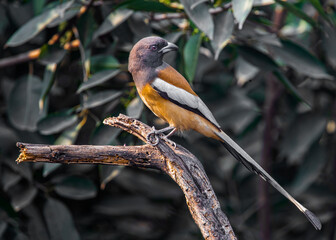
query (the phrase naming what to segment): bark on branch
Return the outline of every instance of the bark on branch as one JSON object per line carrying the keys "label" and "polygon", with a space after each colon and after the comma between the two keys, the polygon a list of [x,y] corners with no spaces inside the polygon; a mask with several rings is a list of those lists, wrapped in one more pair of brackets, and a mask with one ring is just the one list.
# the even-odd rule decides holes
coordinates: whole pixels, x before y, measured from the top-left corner
{"label": "bark on branch", "polygon": [[[159,169],[167,174],[180,186],[184,193],[188,207],[194,220],[200,229],[205,239],[225,239],[236,240],[236,237],[226,215],[220,210],[220,205],[203,167],[197,158],[184,148],[179,145],[175,148],[163,140],[161,138],[159,144],[154,147],[148,144],[140,146],[114,146],[72,145],[67,146],[59,145],[44,145],[38,144],[16,143],[22,153],[18,157],[17,162],[77,163],[107,164]],[[119,115],[118,117],[108,118],[104,120],[105,124],[120,128],[136,136],[146,143],[146,137],[152,129],[147,125],[137,120],[128,117],[124,115]]]}

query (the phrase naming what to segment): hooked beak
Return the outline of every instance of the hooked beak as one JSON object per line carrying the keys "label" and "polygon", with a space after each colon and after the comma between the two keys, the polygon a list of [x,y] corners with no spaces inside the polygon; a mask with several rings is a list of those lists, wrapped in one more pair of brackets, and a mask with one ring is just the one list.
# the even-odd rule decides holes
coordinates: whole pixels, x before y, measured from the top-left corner
{"label": "hooked beak", "polygon": [[168,45],[162,48],[159,52],[159,53],[163,53],[164,54],[171,51],[175,51],[179,49],[178,48],[175,44],[168,42]]}

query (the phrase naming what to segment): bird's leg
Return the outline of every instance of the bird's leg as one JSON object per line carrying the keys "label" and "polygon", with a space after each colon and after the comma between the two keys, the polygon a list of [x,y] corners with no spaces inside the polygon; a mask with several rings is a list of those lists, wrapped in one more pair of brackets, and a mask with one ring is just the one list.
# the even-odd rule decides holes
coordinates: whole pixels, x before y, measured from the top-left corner
{"label": "bird's leg", "polygon": [[164,139],[174,147],[175,150],[176,146],[176,143],[169,139],[167,138],[174,134],[177,130],[176,128],[173,128],[173,130],[163,137]]}
{"label": "bird's leg", "polygon": [[167,138],[174,134],[177,130],[175,127],[171,127],[173,128],[172,131],[168,133],[165,137]]}
{"label": "bird's leg", "polygon": [[[169,127],[162,128],[164,129],[156,130],[154,126],[153,129],[146,137],[146,139],[152,146],[156,146],[159,142],[159,138],[160,137],[156,136],[167,131],[171,131],[171,132],[164,136],[165,140],[172,144],[175,148],[176,146],[176,144],[167,138],[173,134],[176,130],[176,128],[171,126],[167,126]],[[152,142],[151,136],[153,135],[154,137],[154,142]]]}

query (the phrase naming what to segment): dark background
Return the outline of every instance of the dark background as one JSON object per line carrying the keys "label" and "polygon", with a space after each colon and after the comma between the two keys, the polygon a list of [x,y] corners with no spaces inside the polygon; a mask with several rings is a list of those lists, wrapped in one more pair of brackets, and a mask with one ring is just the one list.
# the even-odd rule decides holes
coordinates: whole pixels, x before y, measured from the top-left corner
{"label": "dark background", "polygon": [[[254,174],[249,172],[215,141],[191,132],[171,138],[195,154],[203,164],[218,197],[239,239],[326,239],[335,240],[336,212],[335,190],[336,182],[336,117],[335,82],[336,54],[335,1],[318,0],[281,2],[244,0],[224,1],[177,1],[164,0],[157,2],[139,0],[120,1],[66,2],[39,0],[15,1],[0,1],[0,239],[32,239],[36,240],[57,239],[203,239],[188,210],[182,192],[170,178],[160,172],[130,168],[92,165],[22,164],[17,165],[15,161],[19,153],[16,142],[55,144],[135,145],[143,143],[128,134],[102,124],[103,118],[123,113],[160,128],[166,126],[140,102],[127,67],[128,56],[132,46],[143,37],[153,35],[161,36],[179,46],[179,51],[168,55],[166,60],[182,73],[212,111],[224,130],[269,171],[274,178],[302,203],[321,219],[323,226],[322,231],[316,231],[303,215],[286,199]],[[47,43],[56,33],[61,37],[58,41]]]}

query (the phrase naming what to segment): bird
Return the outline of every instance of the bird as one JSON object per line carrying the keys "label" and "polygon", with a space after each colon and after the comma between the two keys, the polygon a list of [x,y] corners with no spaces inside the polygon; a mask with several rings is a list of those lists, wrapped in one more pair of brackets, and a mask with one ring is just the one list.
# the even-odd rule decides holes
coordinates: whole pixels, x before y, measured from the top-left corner
{"label": "bird", "polygon": [[151,136],[158,136],[169,131],[167,135],[164,136],[166,139],[177,131],[193,130],[207,137],[220,141],[231,154],[249,170],[257,174],[264,180],[270,184],[295,205],[307,218],[317,230],[321,230],[322,225],[320,221],[315,215],[296,200],[275,180],[247,153],[233,140],[224,132],[209,109],[201,99],[192,89],[187,80],[175,69],[163,60],[163,56],[169,52],[179,50],[176,45],[160,37],[153,36],[143,38],[136,43],[130,52],[129,57],[128,69],[131,74],[140,97],[146,106],[158,117],[167,122],[169,126],[159,130],[153,129],[153,131],[147,135],[147,140],[153,145],[158,144],[158,141],[150,142]]}

